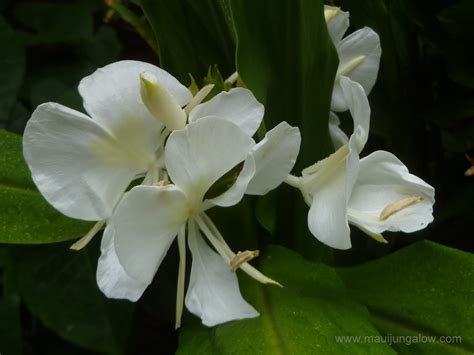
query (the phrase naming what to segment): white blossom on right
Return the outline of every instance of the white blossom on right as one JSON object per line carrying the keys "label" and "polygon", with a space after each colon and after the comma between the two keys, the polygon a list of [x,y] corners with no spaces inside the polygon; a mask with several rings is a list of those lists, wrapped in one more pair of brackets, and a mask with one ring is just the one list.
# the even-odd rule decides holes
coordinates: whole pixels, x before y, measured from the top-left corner
{"label": "white blossom on right", "polygon": [[354,121],[354,130],[349,140],[330,156],[303,170],[301,177],[288,176],[285,182],[300,189],[306,202],[310,207],[308,215],[308,226],[311,232],[317,239],[331,247],[339,249],[350,249],[351,245],[349,223],[356,226],[378,241],[386,242],[381,233],[388,231],[414,232],[425,227],[433,220],[432,209],[434,202],[434,189],[422,180],[409,173],[407,168],[391,153],[379,151],[361,159],[359,156],[367,141],[370,123],[370,108],[363,86],[346,77],[341,77],[341,85],[343,94]]}

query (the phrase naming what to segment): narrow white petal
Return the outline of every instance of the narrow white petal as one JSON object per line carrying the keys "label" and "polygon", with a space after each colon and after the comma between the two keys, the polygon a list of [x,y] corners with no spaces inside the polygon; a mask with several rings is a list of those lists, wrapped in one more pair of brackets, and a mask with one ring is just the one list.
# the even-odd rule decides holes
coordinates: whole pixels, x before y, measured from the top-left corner
{"label": "narrow white petal", "polygon": [[[385,231],[402,231],[408,233],[425,228],[433,219],[434,189],[424,181],[409,173],[405,165],[392,154],[384,151],[378,151],[360,160],[360,172],[352,193],[349,203],[349,218],[351,223],[362,228],[374,233],[381,233]],[[421,197],[421,201],[407,206],[384,220],[379,217],[381,213],[386,206],[412,197]]]}
{"label": "narrow white petal", "polygon": [[206,117],[188,125],[185,129],[175,131],[170,135],[165,148],[165,160],[169,175],[172,181],[183,190],[192,203],[200,203],[206,192],[219,178],[245,160],[254,142],[248,135],[232,122],[216,117]]}
{"label": "narrow white petal", "polygon": [[147,284],[151,283],[156,272],[178,232],[188,217],[188,208],[186,198],[182,191],[173,185],[161,186],[139,186],[134,188],[126,194],[119,204],[109,223],[115,230],[115,247],[119,261],[130,276]]}
{"label": "narrow white petal", "polygon": [[349,26],[349,12],[345,12],[340,10],[340,8],[326,5],[324,7],[325,16],[329,35],[335,45],[340,41],[344,34],[347,30]]}
{"label": "narrow white petal", "polygon": [[[351,247],[350,234],[350,229],[348,224],[347,209],[349,199],[359,171],[359,158],[355,146],[354,139],[351,139],[347,150],[343,147],[333,155],[336,158],[326,160],[319,168],[323,171],[320,180],[313,184],[314,188],[310,195],[312,199],[310,209],[308,215],[308,226],[312,234],[320,241],[331,247],[339,249],[348,249]],[[347,156],[342,155],[346,150]],[[341,155],[342,159],[337,155]]]}
{"label": "narrow white petal", "polygon": [[291,127],[287,122],[282,122],[268,132],[263,139],[251,150],[256,162],[257,171],[248,186],[247,193],[255,195],[264,195],[281,184],[291,171],[296,161],[300,149],[301,137],[298,127]]}
{"label": "narrow white petal", "polygon": [[47,103],[39,106],[34,112],[26,127],[23,139],[23,148],[25,159],[32,173],[32,177],[38,188],[48,202],[65,215],[75,218],[87,220],[101,220],[109,217],[113,208],[135,175],[146,171],[154,159],[154,152],[145,146],[131,146],[120,140],[92,119],[81,113],[55,103]]}
{"label": "narrow white petal", "polygon": [[189,236],[188,241],[192,256],[192,266],[189,284],[185,302],[188,309],[193,313],[202,319],[203,324],[209,327],[234,320],[257,317],[259,313],[242,298],[239,288],[238,281],[236,274],[230,271],[229,265],[204,242],[194,222],[189,224]]}
{"label": "narrow white petal", "polygon": [[[367,142],[370,125],[370,119],[371,109],[366,95],[360,84],[345,77],[341,77],[340,82],[345,100],[347,104],[354,122],[354,132],[352,136],[354,137],[357,150],[360,153]],[[358,126],[360,129],[356,135]]]}
{"label": "narrow white petal", "polygon": [[150,73],[156,77],[162,86],[167,89],[181,107],[188,103],[192,97],[190,91],[171,75],[165,71],[151,64],[143,62],[127,60],[113,63],[97,70],[89,76],[82,79],[79,85],[79,91],[84,101],[84,106],[87,111],[93,118],[102,122],[112,121],[126,117],[133,117],[137,119],[153,120],[153,117],[142,102],[140,92],[140,74],[144,72]]}
{"label": "narrow white petal", "polygon": [[214,97],[210,100],[197,106],[190,112],[189,121],[194,122],[204,117],[211,116],[217,116],[230,121],[237,125],[251,137],[257,130],[263,118],[264,112],[264,106],[256,100],[252,92],[247,89],[241,88],[234,88],[227,92],[222,92]]}
{"label": "narrow white petal", "polygon": [[222,194],[214,198],[207,200],[211,204],[223,207],[227,207],[232,206],[236,204],[242,199],[246,192],[250,181],[255,174],[256,170],[255,159],[250,153],[245,161],[242,169],[233,185],[226,191]]}
{"label": "narrow white petal", "polygon": [[101,247],[101,255],[98,261],[96,277],[99,288],[108,298],[119,299],[127,299],[134,302],[138,300],[149,285],[129,276],[125,271],[119,261],[115,252],[114,237],[115,232],[112,226],[108,226],[105,230],[102,238]]}
{"label": "narrow white petal", "polygon": [[[347,76],[352,80],[358,82],[364,89],[366,94],[369,94],[376,80],[378,72],[381,54],[380,39],[376,32],[366,26],[348,36],[338,43],[336,47],[339,58],[339,66],[338,71],[339,75]],[[335,111],[343,111],[347,110],[347,105],[344,101],[341,92],[340,81],[336,79],[334,86],[331,109]],[[354,67],[350,64],[354,62],[354,60],[363,57],[363,61],[357,61],[359,64]]]}
{"label": "narrow white petal", "polygon": [[321,242],[331,247],[338,249],[347,249],[351,248],[350,231],[348,224],[346,212],[347,208],[344,170],[342,170],[318,192],[313,195],[313,200],[308,215],[308,226],[312,234]]}
{"label": "narrow white petal", "polygon": [[336,114],[332,112],[330,112],[329,121],[329,129],[331,140],[336,150],[338,149],[345,144],[347,144],[349,140],[348,136],[341,130],[340,125],[340,121]]}

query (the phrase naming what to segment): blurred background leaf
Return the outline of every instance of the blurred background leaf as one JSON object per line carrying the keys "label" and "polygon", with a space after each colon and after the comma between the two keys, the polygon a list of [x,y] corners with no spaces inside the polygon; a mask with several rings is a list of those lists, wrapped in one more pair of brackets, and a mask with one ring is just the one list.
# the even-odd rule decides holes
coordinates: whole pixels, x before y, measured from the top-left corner
{"label": "blurred background leaf", "polygon": [[77,238],[86,233],[92,226],[90,222],[79,221],[65,217],[48,204],[37,190],[31,179],[31,175],[23,159],[21,137],[15,134],[0,130],[0,242],[5,243],[37,244],[42,243],[48,243]]}
{"label": "blurred background leaf", "polygon": [[430,242],[419,242],[383,258],[350,268],[341,268],[337,271],[348,287],[351,295],[367,306],[375,325],[383,334],[396,336],[397,335],[455,336],[461,337],[461,341],[442,342],[428,343],[410,344],[396,343],[392,346],[400,353],[447,354],[464,354],[474,352],[474,309],[473,305],[474,293],[474,258],[472,254],[449,248]]}
{"label": "blurred background leaf", "polygon": [[69,250],[68,245],[63,243],[41,247],[21,246],[14,247],[9,250],[11,258],[5,269],[7,282],[6,287],[17,291],[30,312],[47,327],[69,341],[88,349],[109,354],[123,354],[125,350],[133,304],[127,301],[116,301],[107,299],[97,288],[95,277],[98,256],[97,239],[95,246],[79,252]]}

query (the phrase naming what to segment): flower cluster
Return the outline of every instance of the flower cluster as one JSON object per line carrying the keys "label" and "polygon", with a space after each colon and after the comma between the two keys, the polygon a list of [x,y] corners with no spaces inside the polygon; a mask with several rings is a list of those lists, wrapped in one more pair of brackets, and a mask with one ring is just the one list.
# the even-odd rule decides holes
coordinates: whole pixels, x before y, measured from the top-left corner
{"label": "flower cluster", "polygon": [[[45,103],[36,109],[26,127],[24,137],[24,154],[37,187],[50,204],[67,216],[78,219],[98,221],[89,233],[72,246],[80,250],[105,224],[97,273],[97,283],[107,297],[136,301],[150,283],[174,239],[178,241],[180,260],[177,294],[177,326],[179,326],[184,302],[190,311],[202,318],[204,324],[210,326],[231,320],[258,316],[258,312],[241,297],[235,272],[239,268],[260,282],[278,284],[258,271],[247,262],[259,253],[247,251],[235,255],[205,211],[215,206],[227,207],[237,204],[245,194],[262,195],[277,187],[291,171],[298,155],[300,144],[300,131],[284,122],[270,130],[258,144],[252,138],[263,120],[264,108],[248,89],[234,88],[202,103],[212,87],[206,86],[193,97],[190,91],[164,70],[147,63],[132,61],[122,61],[104,67],[82,80],[79,87],[88,116],[55,103]],[[191,251],[192,265],[188,290],[184,301],[186,243]],[[230,173],[232,183],[217,194],[209,195],[211,188]],[[140,182],[126,193],[128,186],[138,178]],[[205,242],[203,234],[213,249]]]}
{"label": "flower cluster", "polygon": [[[329,126],[336,150],[332,155],[303,170],[301,176],[290,175],[298,155],[301,140],[299,129],[283,122],[267,132],[258,143],[253,138],[263,119],[264,108],[246,88],[237,87],[207,99],[213,85],[204,86],[195,96],[168,72],[150,64],[134,61],[121,61],[102,68],[82,80],[79,87],[87,115],[55,103],[41,104],[34,112],[26,127],[24,137],[24,155],[38,189],[50,204],[68,217],[97,222],[90,232],[73,245],[71,249],[81,249],[104,227],[97,273],[98,286],[106,296],[137,301],[151,282],[173,241],[177,240],[180,258],[177,286],[176,324],[179,328],[184,305],[208,326],[238,319],[254,317],[259,313],[241,297],[235,270],[240,269],[258,281],[267,284],[280,284],[261,273],[248,263],[259,251],[233,252],[207,213],[210,208],[234,206],[246,195],[263,195],[285,182],[299,189],[309,206],[308,226],[314,236],[331,247],[345,249],[351,247],[349,222],[379,241],[385,241],[381,233],[388,230],[410,232],[423,228],[432,220],[433,188],[408,172],[405,166],[391,153],[380,151],[360,159],[360,154],[368,139],[370,112],[367,96],[375,83],[381,53],[378,35],[367,27],[341,39],[349,26],[348,13],[326,6],[325,13],[329,33],[336,47],[340,60],[333,91],[331,109],[336,112],[349,110],[354,120],[354,129],[350,138],[341,130],[335,113],[330,113]],[[191,250],[192,264],[188,288],[185,294],[186,245]]]}
{"label": "flower cluster", "polygon": [[339,127],[339,120],[335,114],[331,112],[329,127],[336,152],[326,158],[303,170],[300,177],[290,176],[286,179],[287,183],[299,189],[310,208],[308,215],[308,226],[312,234],[320,241],[334,248],[348,250],[351,246],[349,222],[378,241],[386,242],[381,233],[387,231],[413,232],[424,228],[433,220],[432,209],[434,202],[434,189],[424,181],[409,173],[405,165],[391,153],[384,151],[377,151],[361,159],[360,155],[368,139],[370,120],[370,107],[367,97],[375,82],[377,76],[381,52],[379,37],[374,31],[367,27],[357,31],[341,40],[349,25],[349,13],[342,11],[338,8],[325,6],[325,15],[329,33],[335,45],[339,58],[339,67],[337,71],[332,97],[331,109],[335,111],[349,110],[353,119],[353,132],[349,138]]}

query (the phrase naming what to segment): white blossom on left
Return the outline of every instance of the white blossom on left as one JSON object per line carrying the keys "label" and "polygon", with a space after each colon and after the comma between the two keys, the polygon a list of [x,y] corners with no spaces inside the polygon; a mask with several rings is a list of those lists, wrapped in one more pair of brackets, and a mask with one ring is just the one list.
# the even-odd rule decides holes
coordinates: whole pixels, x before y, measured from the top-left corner
{"label": "white blossom on left", "polygon": [[[140,282],[121,282],[118,288],[110,291],[113,297],[119,295],[133,300],[150,283],[174,239],[177,238],[181,258],[178,283],[176,323],[179,328],[184,295],[185,245],[187,241],[193,257],[191,274],[185,302],[189,310],[201,318],[205,325],[210,326],[237,319],[253,317],[259,315],[240,295],[237,278],[234,271],[239,268],[262,283],[277,283],[256,270],[232,251],[205,212],[214,206],[228,207],[237,204],[252,185],[251,194],[262,194],[278,185],[292,168],[299,150],[300,139],[298,129],[282,123],[257,146],[251,137],[252,130],[245,131],[228,119],[214,115],[201,117],[184,128],[172,132],[165,147],[165,159],[170,181],[164,181],[154,186],[138,186],[129,191],[119,204],[106,229],[105,234],[114,236],[116,254],[128,277]],[[224,175],[236,167],[240,170],[233,185],[217,196],[208,196],[209,189]],[[284,143],[285,151],[280,160],[270,162],[266,159],[273,155],[272,150],[283,141],[280,132],[285,132],[289,142]],[[99,260],[103,269],[109,268],[107,260]],[[278,184],[274,178],[265,179],[263,175],[281,177]],[[213,102],[201,109],[214,111]],[[203,235],[215,250],[206,245]],[[109,282],[106,277],[98,282]],[[227,106],[219,106],[223,110]]]}
{"label": "white blossom on left", "polygon": [[138,177],[154,173],[158,167],[159,138],[163,125],[155,120],[141,100],[139,74],[145,71],[151,72],[158,78],[180,105],[184,105],[192,99],[190,91],[164,70],[150,64],[136,61],[122,61],[105,66],[82,80],[79,85],[79,91],[84,101],[84,107],[90,116],[56,103],[46,103],[39,106],[34,112],[25,129],[23,140],[24,157],[31,171],[34,182],[47,201],[62,213],[73,218],[93,221],[104,220],[110,217],[115,206],[132,180]]}

